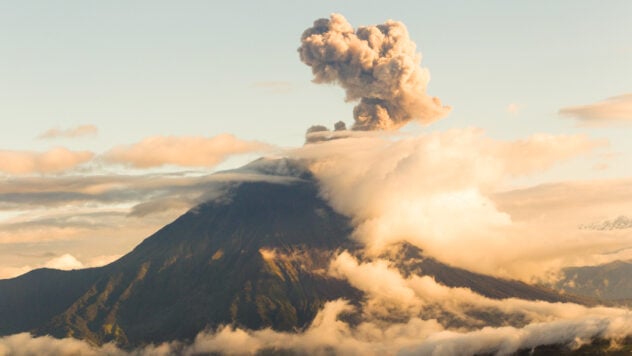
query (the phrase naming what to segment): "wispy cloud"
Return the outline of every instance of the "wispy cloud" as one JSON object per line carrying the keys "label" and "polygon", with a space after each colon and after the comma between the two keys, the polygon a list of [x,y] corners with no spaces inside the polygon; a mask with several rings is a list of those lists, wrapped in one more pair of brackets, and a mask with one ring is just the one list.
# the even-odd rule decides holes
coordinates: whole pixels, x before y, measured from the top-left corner
{"label": "wispy cloud", "polygon": [[76,127],[67,129],[52,128],[46,131],[38,136],[39,139],[69,138],[74,138],[86,136],[96,136],[98,132],[97,126],[91,125],[81,125]]}
{"label": "wispy cloud", "polygon": [[71,169],[83,163],[90,161],[94,156],[93,152],[85,151],[73,151],[59,147],[44,152],[28,151],[0,150],[0,172],[12,174],[54,173]]}
{"label": "wispy cloud", "polygon": [[115,147],[104,154],[103,158],[106,162],[121,164],[137,168],[148,168],[166,165],[175,165],[187,167],[212,167],[222,162],[230,155],[250,153],[264,150],[270,147],[262,142],[241,140],[230,134],[223,134],[212,137],[205,137],[197,136],[193,137],[159,136],[148,137],[135,144]]}
{"label": "wispy cloud", "polygon": [[609,98],[595,103],[585,105],[573,106],[560,109],[558,113],[563,116],[570,117],[576,119],[580,125],[591,126],[603,126],[613,124],[632,124],[632,93],[629,93]]}

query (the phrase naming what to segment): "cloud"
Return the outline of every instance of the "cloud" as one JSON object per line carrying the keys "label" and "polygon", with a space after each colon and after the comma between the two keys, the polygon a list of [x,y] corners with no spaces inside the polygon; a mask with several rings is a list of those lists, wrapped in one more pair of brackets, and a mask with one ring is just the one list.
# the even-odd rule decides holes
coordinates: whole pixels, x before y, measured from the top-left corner
{"label": "cloud", "polygon": [[56,269],[65,270],[79,269],[84,268],[83,264],[73,256],[70,254],[64,254],[64,255],[54,258],[46,263],[44,267]]}
{"label": "cloud", "polygon": [[96,346],[72,338],[56,339],[48,336],[36,337],[23,333],[0,338],[0,354],[15,355],[47,355],[70,354],[93,355],[105,354],[158,356],[173,354],[192,355],[214,353],[233,355],[255,354],[262,351],[275,352],[287,350],[302,354],[327,355],[331,354],[348,355],[411,355],[464,356],[476,354],[492,354],[507,355],[523,349],[529,350],[539,345],[561,344],[576,348],[596,337],[620,339],[630,334],[631,320],[629,314],[613,318],[587,316],[582,318],[531,324],[522,328],[508,327],[491,327],[473,331],[455,331],[445,330],[434,320],[423,320],[419,318],[412,318],[406,322],[383,324],[376,322],[365,322],[352,326],[340,320],[340,316],[353,310],[352,306],[342,300],[327,302],[306,331],[295,333],[278,332],[268,329],[253,331],[225,326],[214,332],[200,332],[191,344],[173,342],[125,352],[112,344]]}
{"label": "cloud", "polygon": [[24,151],[0,150],[0,172],[11,174],[57,173],[71,169],[81,164],[89,161],[93,158],[94,154],[87,151],[71,151],[65,148],[55,148],[45,152]]}
{"label": "cloud", "polygon": [[353,311],[353,307],[342,300],[327,302],[308,329],[297,334],[278,332],[268,329],[253,331],[223,327],[212,333],[200,333],[195,339],[194,343],[184,348],[182,352],[186,355],[218,352],[232,355],[251,354],[265,350],[272,351],[290,350],[295,352],[309,354],[372,355],[394,355],[398,354],[448,356],[482,354],[510,354],[522,349],[530,349],[539,345],[559,344],[573,346],[578,346],[594,337],[608,337],[619,338],[630,334],[630,315],[620,311],[618,317],[600,316],[588,316],[531,324],[524,327],[487,327],[471,331],[461,330],[445,330],[435,319],[424,320],[415,316],[404,322],[383,323],[377,320],[363,321],[354,327],[340,320],[340,316]]}
{"label": "cloud", "polygon": [[92,125],[82,125],[64,130],[57,128],[52,128],[46,131],[38,136],[39,139],[69,138],[74,138],[86,136],[96,136],[98,132],[97,126]]}
{"label": "cloud", "polygon": [[404,23],[389,20],[381,25],[361,27],[355,30],[341,14],[332,14],[329,19],[322,18],[315,21],[313,27],[306,29],[302,35],[299,51],[301,61],[312,68],[315,83],[327,83],[338,84],[346,91],[346,101],[359,101],[354,110],[354,130],[394,130],[413,120],[428,124],[446,115],[451,108],[442,106],[439,99],[426,95],[426,88],[430,78],[428,71],[420,66],[421,56],[416,50],[416,45],[410,39]]}
{"label": "cloud", "polygon": [[120,354],[120,350],[110,343],[100,347],[93,346],[83,341],[71,338],[61,339],[56,339],[50,336],[38,337],[33,337],[27,333],[21,333],[0,338],[0,355],[11,355],[15,356],[28,355],[40,355],[44,356],[63,355],[84,355],[89,356],[94,355],[113,354]]}
{"label": "cloud", "polygon": [[[352,218],[355,228],[353,237],[363,243],[369,253],[378,254],[393,243],[406,241],[420,247],[426,254],[446,263],[482,273],[530,281],[536,276],[541,277],[565,263],[577,263],[581,258],[588,262],[591,255],[601,255],[605,251],[632,245],[631,239],[606,236],[598,240],[581,234],[576,225],[568,226],[554,220],[546,220],[546,224],[514,220],[514,212],[494,201],[498,190],[516,177],[540,173],[564,161],[592,151],[605,143],[582,135],[560,135],[538,134],[519,140],[505,141],[492,139],[477,129],[456,129],[413,136],[380,134],[357,135],[305,146],[289,153],[291,156],[307,160],[321,187],[321,193],[337,211]],[[551,249],[551,241],[556,241],[556,249]]]}
{"label": "cloud", "polygon": [[259,152],[270,147],[260,142],[240,140],[228,133],[208,138],[199,136],[195,137],[159,136],[148,137],[137,143],[132,145],[114,147],[103,155],[103,159],[110,163],[116,163],[138,168],[144,168],[157,167],[170,164],[187,167],[212,167],[222,162],[230,155]]}
{"label": "cloud", "polygon": [[632,123],[632,94],[625,94],[613,97],[592,104],[568,107],[560,109],[558,113],[563,116],[575,118],[580,125],[591,126],[602,126],[612,124],[627,124]]}
{"label": "cloud", "polygon": [[[623,213],[632,210],[632,178],[622,179],[596,180],[586,181],[572,181],[543,184],[531,187],[495,193],[492,198],[500,209],[509,213],[515,222],[543,225],[547,221],[555,221],[569,227],[576,227],[583,224],[589,224],[597,220],[605,220]],[[599,209],[595,209],[598,205]]]}

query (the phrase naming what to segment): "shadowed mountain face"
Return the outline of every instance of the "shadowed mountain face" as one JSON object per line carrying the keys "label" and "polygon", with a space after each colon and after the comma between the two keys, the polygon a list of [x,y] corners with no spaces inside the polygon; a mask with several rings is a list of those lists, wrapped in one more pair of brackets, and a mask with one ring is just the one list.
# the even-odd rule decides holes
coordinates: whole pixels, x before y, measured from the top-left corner
{"label": "shadowed mountain face", "polygon": [[[262,161],[257,161],[241,170],[267,175],[270,179],[228,185],[224,194],[194,208],[147,239],[126,256],[105,267],[75,271],[37,270],[13,279],[0,281],[0,335],[29,331],[39,335],[48,334],[58,337],[76,337],[98,343],[114,341],[125,348],[173,340],[190,340],[201,330],[227,324],[253,329],[268,327],[278,330],[298,330],[308,325],[326,301],[345,298],[358,306],[364,295],[343,280],[333,278],[327,274],[330,259],[342,249],[361,255],[359,247],[349,239],[352,227],[349,219],[337,213],[319,196],[316,180],[298,164],[281,160],[271,166]],[[534,300],[563,301],[569,299],[546,290],[521,283],[486,276],[451,267],[421,255],[421,250],[403,244],[400,252],[390,258],[404,272],[434,276],[438,282],[455,287],[466,287],[491,298],[515,297]]]}

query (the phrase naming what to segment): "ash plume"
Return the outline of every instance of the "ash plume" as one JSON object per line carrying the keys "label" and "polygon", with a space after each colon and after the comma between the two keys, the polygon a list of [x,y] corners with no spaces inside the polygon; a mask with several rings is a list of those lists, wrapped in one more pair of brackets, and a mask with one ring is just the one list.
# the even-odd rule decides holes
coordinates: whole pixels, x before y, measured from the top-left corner
{"label": "ash plume", "polygon": [[383,24],[372,26],[360,27],[355,30],[341,14],[332,14],[329,19],[322,18],[315,21],[313,26],[303,32],[299,49],[301,61],[312,68],[315,83],[339,84],[346,92],[346,101],[359,101],[354,110],[354,124],[352,130],[392,130],[403,126],[414,119],[426,125],[444,116],[450,111],[450,107],[443,106],[438,98],[427,95],[426,88],[430,78],[428,71],[420,66],[421,54],[417,52],[415,43],[410,40],[406,27],[403,23],[390,20]]}

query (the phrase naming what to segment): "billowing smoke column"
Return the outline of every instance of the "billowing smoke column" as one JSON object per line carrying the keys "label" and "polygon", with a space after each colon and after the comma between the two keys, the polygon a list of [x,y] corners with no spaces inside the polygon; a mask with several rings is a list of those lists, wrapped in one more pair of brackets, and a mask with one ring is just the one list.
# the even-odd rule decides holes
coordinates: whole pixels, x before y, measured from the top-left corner
{"label": "billowing smoke column", "polygon": [[315,83],[335,83],[340,85],[346,90],[346,101],[361,101],[354,109],[354,130],[389,130],[396,129],[413,120],[428,124],[446,115],[451,108],[442,106],[440,100],[426,95],[426,89],[429,79],[429,72],[420,66],[421,54],[417,52],[415,43],[410,40],[404,23],[389,20],[384,24],[359,28],[355,30],[341,14],[332,14],[329,19],[319,19],[314,22],[314,26],[305,30],[301,38],[302,44],[298,50],[302,61],[312,68]]}

